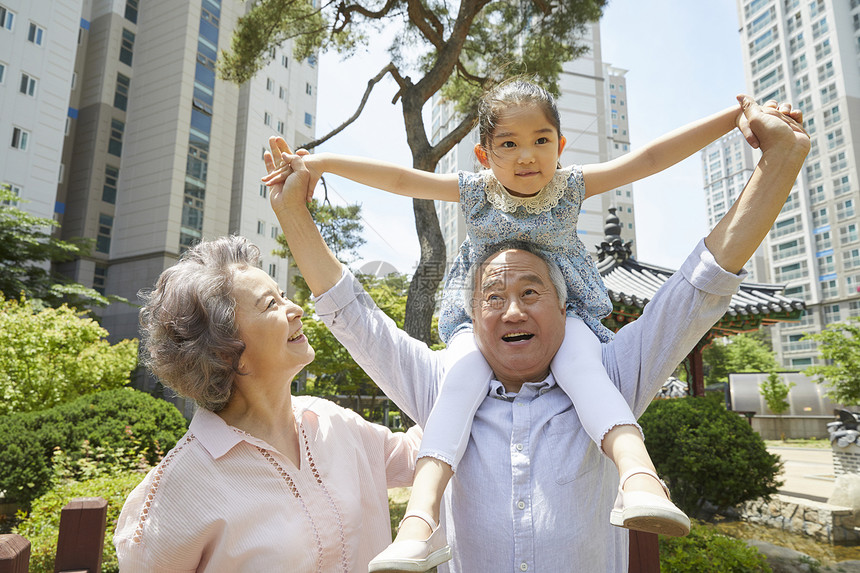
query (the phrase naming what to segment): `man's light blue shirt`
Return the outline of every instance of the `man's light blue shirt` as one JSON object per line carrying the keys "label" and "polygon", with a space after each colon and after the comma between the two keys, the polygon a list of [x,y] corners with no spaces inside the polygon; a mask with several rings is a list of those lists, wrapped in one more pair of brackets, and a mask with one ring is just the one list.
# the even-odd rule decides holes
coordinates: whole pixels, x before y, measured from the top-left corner
{"label": "man's light blue shirt", "polygon": [[[491,382],[488,395],[475,414],[469,444],[444,497],[443,520],[454,559],[438,570],[459,573],[534,571],[543,573],[582,572],[626,573],[628,569],[628,531],[609,525],[609,516],[618,488],[618,472],[586,434],[569,399],[550,376],[543,381],[525,384],[517,394],[508,394],[497,380]],[[702,240],[680,268],[646,306],[640,318],[620,329],[613,340],[603,346],[603,364],[638,418],[671,372],[725,312],[745,273],[736,276],[721,269]],[[351,274],[345,272],[339,283],[316,299],[316,312],[362,368],[406,414],[424,426],[443,380],[442,351],[432,351],[424,344],[408,336],[380,311]]]}

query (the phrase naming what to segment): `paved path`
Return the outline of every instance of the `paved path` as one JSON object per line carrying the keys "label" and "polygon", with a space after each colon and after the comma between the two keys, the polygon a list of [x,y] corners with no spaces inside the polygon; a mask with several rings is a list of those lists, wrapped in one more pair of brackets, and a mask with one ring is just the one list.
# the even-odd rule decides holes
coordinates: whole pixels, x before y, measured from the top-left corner
{"label": "paved path", "polygon": [[767,447],[770,453],[780,456],[784,463],[783,473],[779,476],[785,481],[778,493],[795,497],[801,497],[817,501],[826,502],[833,492],[834,482],[832,450],[828,449],[822,449],[787,447]]}

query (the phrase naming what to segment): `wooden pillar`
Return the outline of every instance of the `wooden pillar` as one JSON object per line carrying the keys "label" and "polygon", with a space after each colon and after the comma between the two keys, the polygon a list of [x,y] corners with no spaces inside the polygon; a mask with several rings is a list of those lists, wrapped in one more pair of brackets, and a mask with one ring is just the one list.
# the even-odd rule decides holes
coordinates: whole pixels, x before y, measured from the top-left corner
{"label": "wooden pillar", "polygon": [[107,502],[101,497],[93,498],[75,498],[62,509],[55,565],[55,572],[86,571],[90,573],[97,573],[101,571],[102,558],[106,524]]}
{"label": "wooden pillar", "polygon": [[703,363],[702,352],[703,344],[699,343],[694,348],[689,355],[690,363],[690,375],[691,379],[690,386],[691,395],[700,397],[704,396],[704,386]]}
{"label": "wooden pillar", "polygon": [[31,549],[30,542],[22,536],[15,534],[2,534],[0,537],[0,573],[27,573],[29,568],[29,564]]}
{"label": "wooden pillar", "polygon": [[660,573],[660,564],[658,534],[629,530],[629,553],[630,557],[629,564],[628,573]]}

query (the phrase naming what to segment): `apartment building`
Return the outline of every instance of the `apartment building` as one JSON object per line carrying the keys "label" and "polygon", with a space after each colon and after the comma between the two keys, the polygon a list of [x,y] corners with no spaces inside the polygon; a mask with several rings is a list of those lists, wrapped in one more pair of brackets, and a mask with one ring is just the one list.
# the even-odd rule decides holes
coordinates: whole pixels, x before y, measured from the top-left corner
{"label": "apartment building", "polygon": [[786,295],[805,299],[808,310],[799,323],[774,325],[772,331],[775,348],[783,365],[788,368],[803,368],[819,361],[815,343],[802,339],[806,332],[818,332],[826,325],[860,314],[860,236],[856,209],[860,194],[857,166],[860,118],[860,0],[737,0],[747,87],[758,101],[775,100],[791,102],[803,110],[806,128],[812,139],[812,147],[803,171],[765,243],[770,281],[786,284]]}
{"label": "apartment building", "polygon": [[[567,144],[560,160],[563,165],[595,163],[610,160],[629,151],[630,142],[627,106],[626,71],[603,62],[601,58],[599,24],[588,25],[582,41],[590,47],[588,53],[578,59],[564,64],[559,80],[560,93],[557,102],[560,114],[562,135],[566,136]],[[626,241],[635,239],[633,196],[632,184],[592,197],[584,202],[579,218],[578,234],[592,254],[605,237],[604,227],[609,207],[615,207],[622,226],[621,237]],[[460,244],[466,236],[465,224],[457,204],[436,201],[436,206],[450,264],[456,256]],[[439,161],[437,172],[473,171],[479,167],[472,151],[478,140],[477,130],[474,130]],[[436,142],[453,128],[457,121],[452,103],[435,96],[432,111],[432,141]]]}
{"label": "apartment building", "polygon": [[[289,43],[270,51],[266,67],[242,87],[220,79],[215,71],[219,51],[229,48],[233,28],[249,6],[245,3],[199,0],[176,2],[169,0],[42,0],[28,1],[0,0],[0,130],[12,145],[0,158],[0,177],[31,202],[22,206],[38,214],[55,217],[62,225],[62,237],[88,237],[94,241],[93,253],[59,269],[82,284],[135,301],[138,290],[151,286],[162,270],[175,262],[184,250],[199,240],[233,233],[245,235],[262,250],[262,267],[282,285],[290,284],[288,261],[272,254],[279,228],[269,206],[268,191],[258,180],[263,171],[262,158],[268,136],[281,133],[293,146],[312,140],[315,131],[317,71],[316,59],[296,60]],[[114,339],[137,336],[137,308],[116,303],[102,312],[103,323]]]}
{"label": "apartment building", "polygon": [[3,150],[0,154],[0,183],[8,185],[15,194],[21,197],[20,207],[37,216],[51,219],[62,206],[56,203],[58,182],[66,177],[65,167],[61,162],[65,133],[69,126],[69,97],[76,79],[73,73],[83,0],[46,0],[38,2],[27,0],[0,0],[0,111],[0,144]]}

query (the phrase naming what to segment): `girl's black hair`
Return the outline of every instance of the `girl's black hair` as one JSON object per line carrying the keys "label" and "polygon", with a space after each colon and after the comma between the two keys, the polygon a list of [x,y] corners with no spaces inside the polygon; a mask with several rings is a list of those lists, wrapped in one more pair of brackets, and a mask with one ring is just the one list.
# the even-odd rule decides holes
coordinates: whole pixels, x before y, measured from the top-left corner
{"label": "girl's black hair", "polygon": [[535,105],[543,111],[549,121],[555,128],[561,138],[560,118],[555,98],[545,89],[529,81],[517,78],[501,83],[490,90],[482,97],[478,110],[478,122],[480,141],[481,146],[489,152],[492,148],[492,143],[494,134],[499,118],[504,110],[514,106],[527,105]]}

